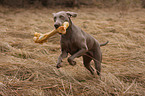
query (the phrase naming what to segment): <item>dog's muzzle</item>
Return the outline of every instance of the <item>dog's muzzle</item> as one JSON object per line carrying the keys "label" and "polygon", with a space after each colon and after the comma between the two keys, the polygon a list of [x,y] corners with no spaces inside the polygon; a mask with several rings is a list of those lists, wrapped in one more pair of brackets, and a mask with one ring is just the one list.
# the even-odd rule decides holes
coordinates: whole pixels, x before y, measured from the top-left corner
{"label": "dog's muzzle", "polygon": [[58,27],[60,27],[60,23],[57,23],[57,21],[54,25],[54,26],[57,30]]}

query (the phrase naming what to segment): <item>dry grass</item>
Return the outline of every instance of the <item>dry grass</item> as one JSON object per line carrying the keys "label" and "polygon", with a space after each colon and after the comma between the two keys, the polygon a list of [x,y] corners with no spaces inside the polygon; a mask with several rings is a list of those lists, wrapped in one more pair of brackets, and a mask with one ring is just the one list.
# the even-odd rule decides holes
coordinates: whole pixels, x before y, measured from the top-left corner
{"label": "dry grass", "polygon": [[[100,10],[96,8],[82,8],[78,10],[76,9],[47,9],[43,8],[37,9],[32,8],[28,9],[15,9],[0,7],[0,95],[7,96],[61,96],[103,96],[145,96],[145,9],[139,9],[129,10],[123,15],[119,12],[115,10]],[[101,48],[103,55],[102,71],[102,75],[101,79],[92,76],[83,66],[81,58],[76,59],[78,65],[74,66],[69,65],[66,58],[63,63],[63,67],[59,69],[55,68],[57,58],[60,53],[59,36],[58,34],[50,38],[47,43],[42,45],[34,43],[32,39],[34,32],[41,32],[43,33],[48,32],[53,29],[53,22],[52,13],[61,10],[67,10],[74,11],[78,13],[78,18],[72,19],[74,23],[93,36],[100,42],[104,42],[108,40],[111,42],[106,46]],[[92,61],[92,65],[94,64]]]}

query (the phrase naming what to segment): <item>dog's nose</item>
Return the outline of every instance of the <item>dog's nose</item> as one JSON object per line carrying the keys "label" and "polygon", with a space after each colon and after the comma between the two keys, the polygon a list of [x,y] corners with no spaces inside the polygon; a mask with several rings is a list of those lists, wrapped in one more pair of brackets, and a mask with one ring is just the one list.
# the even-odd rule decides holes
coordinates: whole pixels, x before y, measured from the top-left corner
{"label": "dog's nose", "polygon": [[55,23],[54,26],[56,29],[60,26],[60,23]]}

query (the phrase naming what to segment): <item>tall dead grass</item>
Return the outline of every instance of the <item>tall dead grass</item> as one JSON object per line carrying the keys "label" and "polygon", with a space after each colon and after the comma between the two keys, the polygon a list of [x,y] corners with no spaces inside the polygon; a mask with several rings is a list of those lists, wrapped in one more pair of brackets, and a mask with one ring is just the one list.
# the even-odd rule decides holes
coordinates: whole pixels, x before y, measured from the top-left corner
{"label": "tall dead grass", "polygon": [[[74,9],[48,9],[44,8],[38,9],[30,8],[32,9],[12,9],[0,7],[0,70],[0,95],[7,96],[56,96],[60,95],[65,96],[127,96],[145,96],[145,59],[144,55],[145,51],[144,47],[145,45],[145,22],[144,18],[145,14],[143,9],[128,10],[127,14],[122,17],[119,11],[113,10],[102,9],[102,10],[95,8],[83,8],[78,10]],[[103,55],[102,71],[102,75],[101,80],[97,77],[92,76],[83,66],[81,58],[76,59],[78,65],[74,66],[70,66],[65,58],[64,60],[62,68],[58,69],[55,68],[56,64],[56,60],[60,53],[59,36],[58,34],[50,38],[47,43],[42,45],[34,43],[32,39],[35,31],[44,33],[48,32],[53,29],[53,19],[51,13],[62,10],[67,10],[74,11],[78,13],[78,18],[71,18],[75,24],[79,26],[85,31],[90,34],[94,37],[100,42],[104,42],[108,40],[111,42],[107,46],[101,47]],[[93,62],[91,62],[91,63],[93,67]]]}

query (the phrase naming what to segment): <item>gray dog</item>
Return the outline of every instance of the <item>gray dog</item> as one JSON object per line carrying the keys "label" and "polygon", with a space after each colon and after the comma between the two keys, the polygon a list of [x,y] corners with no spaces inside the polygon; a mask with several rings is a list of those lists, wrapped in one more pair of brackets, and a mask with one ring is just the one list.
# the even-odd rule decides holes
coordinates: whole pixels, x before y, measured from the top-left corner
{"label": "gray dog", "polygon": [[83,31],[78,27],[73,24],[70,18],[71,17],[76,17],[78,13],[70,12],[61,11],[57,13],[53,13],[54,17],[54,25],[56,29],[60,26],[66,21],[69,22],[69,26],[67,30],[66,29],[66,34],[61,34],[61,42],[60,40],[61,46],[61,53],[58,59],[56,68],[60,68],[61,66],[62,59],[67,57],[69,52],[70,55],[72,55],[67,59],[70,65],[76,65],[76,62],[73,60],[76,58],[83,56],[83,60],[84,66],[92,73],[90,74],[94,74],[94,70],[91,66],[90,64],[91,60],[94,60],[95,65],[95,69],[96,69],[98,75],[100,75],[101,69],[102,56],[100,48],[100,46],[103,46],[107,44],[108,42],[107,40],[107,42],[103,44],[99,44],[97,40],[88,34]]}

